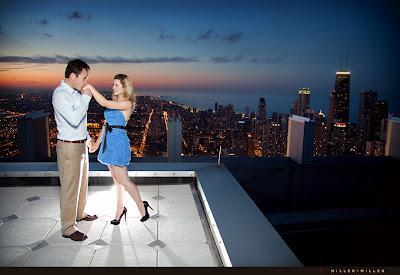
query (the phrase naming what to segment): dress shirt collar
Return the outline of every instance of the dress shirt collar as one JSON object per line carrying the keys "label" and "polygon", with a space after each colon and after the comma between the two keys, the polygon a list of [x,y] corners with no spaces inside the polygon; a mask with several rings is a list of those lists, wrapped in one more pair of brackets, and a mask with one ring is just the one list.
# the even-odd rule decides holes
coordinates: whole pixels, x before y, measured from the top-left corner
{"label": "dress shirt collar", "polygon": [[65,84],[65,80],[61,80],[61,84],[59,84],[63,87],[69,92],[73,94],[75,93],[79,93],[79,92],[71,87],[66,83]]}

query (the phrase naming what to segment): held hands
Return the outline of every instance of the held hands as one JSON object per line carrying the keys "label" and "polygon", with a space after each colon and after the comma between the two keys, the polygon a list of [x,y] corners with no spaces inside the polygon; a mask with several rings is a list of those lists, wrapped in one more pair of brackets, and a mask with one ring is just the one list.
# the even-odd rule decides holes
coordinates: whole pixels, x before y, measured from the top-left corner
{"label": "held hands", "polygon": [[82,93],[88,95],[88,96],[92,96],[92,92],[95,90],[93,86],[90,84],[86,84],[82,89]]}
{"label": "held hands", "polygon": [[95,142],[94,143],[92,139],[91,141],[87,142],[88,149],[89,153],[94,153],[99,147],[99,143]]}
{"label": "held hands", "polygon": [[89,96],[92,97],[92,93],[91,91],[87,86],[88,84],[84,86],[81,91],[81,94],[84,94]]}

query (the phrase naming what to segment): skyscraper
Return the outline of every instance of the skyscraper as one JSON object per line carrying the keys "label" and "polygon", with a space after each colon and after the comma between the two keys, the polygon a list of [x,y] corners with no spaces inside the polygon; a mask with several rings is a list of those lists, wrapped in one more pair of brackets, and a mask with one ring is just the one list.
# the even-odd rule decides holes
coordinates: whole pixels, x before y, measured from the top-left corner
{"label": "skyscraper", "polygon": [[28,114],[17,120],[18,133],[18,137],[20,145],[21,155],[21,161],[48,161],[51,155],[50,151],[49,130],[48,115],[41,111]]}
{"label": "skyscraper", "polygon": [[330,95],[329,100],[329,112],[328,119],[329,123],[340,122],[349,122],[349,110],[350,88],[350,72],[344,71],[340,71],[336,73],[335,87]]}
{"label": "skyscraper", "polygon": [[279,114],[274,112],[268,121],[268,157],[275,157],[284,156],[286,153],[287,143],[288,121],[288,114]]}
{"label": "skyscraper", "polygon": [[366,147],[366,142],[372,140],[373,122],[373,112],[377,98],[377,92],[369,90],[370,91],[364,91],[360,92],[359,118],[359,122],[361,126],[360,131],[360,140],[359,149],[360,153],[365,152]]}
{"label": "skyscraper", "polygon": [[320,111],[316,117],[314,118],[315,120],[315,132],[314,151],[314,155],[317,156],[326,156],[327,154],[328,136],[328,132],[327,121],[325,115]]}
{"label": "skyscraper", "polygon": [[[376,92],[370,90],[361,92],[360,93],[359,121],[360,123],[360,138],[359,151],[368,155],[372,155],[375,150],[378,154],[382,154],[383,150],[379,149],[385,143],[382,141],[386,138],[384,136],[385,122],[387,117],[388,111],[388,105],[387,101],[383,101],[377,100],[377,92]],[[375,146],[378,149],[374,150]]]}
{"label": "skyscraper", "polygon": [[181,160],[182,146],[182,123],[180,118],[176,116],[173,115],[168,118],[167,140],[167,149],[168,161],[173,162],[178,162]]}
{"label": "skyscraper", "polygon": [[302,88],[298,90],[299,100],[299,115],[303,117],[306,111],[306,110],[310,109],[310,98],[311,92],[309,88]]}
{"label": "skyscraper", "polygon": [[307,118],[294,115],[289,118],[288,132],[287,139],[287,147],[286,156],[290,158],[299,163],[303,163],[312,161],[313,154],[314,138],[314,133],[315,127],[314,122]]}
{"label": "skyscraper", "polygon": [[236,127],[234,127],[235,118],[235,114],[233,105],[229,104],[224,108],[225,113],[226,123],[226,127],[228,130],[232,130]]}
{"label": "skyscraper", "polygon": [[388,115],[388,103],[387,101],[377,100],[374,107],[372,118],[373,127],[372,132],[372,136],[373,140],[380,140],[382,139],[381,134],[381,130],[384,126],[385,120],[387,119]]}
{"label": "skyscraper", "polygon": [[400,159],[400,118],[394,117],[390,117],[392,118],[387,119],[387,135],[385,149],[385,155],[387,156],[391,156],[395,158]]}
{"label": "skyscraper", "polygon": [[260,98],[258,106],[258,119],[262,121],[265,121],[266,117],[266,105],[265,98]]}
{"label": "skyscraper", "polygon": [[256,137],[261,148],[262,153],[265,157],[268,153],[267,152],[268,136],[267,138],[266,108],[266,103],[265,98],[261,98],[259,99],[258,110],[258,116],[256,126],[257,130],[257,134]]}
{"label": "skyscraper", "polygon": [[347,143],[347,130],[348,132],[347,124],[349,121],[349,110],[350,88],[350,72],[343,70],[336,72],[335,86],[329,97],[328,129],[328,155],[345,155],[347,151],[346,145]]}
{"label": "skyscraper", "polygon": [[299,100],[296,100],[292,105],[290,112],[291,115],[300,115],[300,105]]}
{"label": "skyscraper", "polygon": [[370,90],[366,91],[361,91],[360,94],[359,116],[359,122],[361,123],[366,116],[370,113],[372,112],[374,105],[377,99],[377,92]]}
{"label": "skyscraper", "polygon": [[359,141],[358,135],[359,129],[359,124],[355,123],[335,122],[337,123],[333,123],[330,134],[330,140],[328,143],[328,155],[333,156],[339,156],[356,155]]}

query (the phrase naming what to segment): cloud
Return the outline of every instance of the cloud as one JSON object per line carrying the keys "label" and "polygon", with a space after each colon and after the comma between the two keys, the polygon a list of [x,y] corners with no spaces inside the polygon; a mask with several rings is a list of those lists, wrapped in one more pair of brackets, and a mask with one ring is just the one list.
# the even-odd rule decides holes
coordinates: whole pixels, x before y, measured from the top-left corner
{"label": "cloud", "polygon": [[240,41],[242,38],[243,34],[238,32],[232,32],[228,34],[224,36],[223,35],[223,40],[228,41],[226,42],[230,42],[232,43]]}
{"label": "cloud", "polygon": [[70,57],[59,55],[53,56],[0,56],[0,63],[11,62],[31,63],[42,64],[67,64],[70,60],[78,58],[92,64],[103,63],[113,64],[128,63],[179,63],[200,62],[201,60],[197,58],[179,57],[162,57],[134,58],[112,57],[108,57],[98,56],[94,57],[78,56]]}
{"label": "cloud", "polygon": [[38,55],[36,56],[0,56],[0,63],[7,63],[16,62],[28,64],[67,64],[70,60],[78,58],[81,59],[90,64],[97,64],[101,63],[110,64],[125,64],[158,63],[186,63],[199,62],[222,63],[236,63],[240,62],[259,63],[281,63],[285,60],[280,57],[262,57],[264,58],[256,57],[244,60],[244,57],[239,55],[231,57],[223,56],[217,56],[206,59],[202,59],[195,57],[182,57],[178,56],[172,57],[153,57],[137,58],[113,57],[106,57],[98,55],[94,57],[84,56],[65,56],[61,55],[47,56],[42,56]]}
{"label": "cloud", "polygon": [[48,33],[44,33],[44,36],[50,38],[51,38],[53,37],[54,36]]}
{"label": "cloud", "polygon": [[67,18],[71,20],[82,20],[86,19],[87,20],[91,20],[91,14],[89,13],[83,13],[77,10],[74,11],[67,15]]}
{"label": "cloud", "polygon": [[[0,70],[1,71],[9,71],[23,69],[36,68],[41,67],[46,65],[44,64],[38,64],[36,65],[22,65],[18,67],[5,67],[1,69]],[[46,70],[44,69],[34,69],[37,70]]]}
{"label": "cloud", "polygon": [[191,36],[186,36],[185,40],[190,41],[188,42],[196,43],[201,40],[206,41],[208,41],[216,39],[221,38],[221,40],[234,43],[240,41],[243,37],[243,33],[239,32],[232,32],[224,35],[216,33],[217,32],[213,29],[208,29],[207,31],[198,35],[196,39],[192,39]]}
{"label": "cloud", "polygon": [[191,43],[196,44],[198,43],[198,41],[194,39],[187,35],[186,34],[185,40]]}
{"label": "cloud", "polygon": [[228,63],[233,61],[229,58],[225,57],[211,57],[211,59],[210,59],[212,63]]}
{"label": "cloud", "polygon": [[284,61],[281,57],[269,58],[271,57],[261,58],[255,57],[257,58],[252,58],[248,60],[251,63],[281,63]]}
{"label": "cloud", "polygon": [[157,25],[156,27],[157,29],[160,33],[158,39],[161,40],[170,40],[175,39],[175,36],[167,33],[162,27]]}
{"label": "cloud", "polygon": [[37,19],[37,24],[44,26],[48,25],[48,19],[43,19],[39,21]]}
{"label": "cloud", "polygon": [[243,56],[235,56],[231,58],[229,57],[222,56],[218,57],[212,57],[210,58],[210,62],[215,63],[234,63],[241,62],[243,60]]}
{"label": "cloud", "polygon": [[205,33],[198,36],[197,39],[198,40],[210,40],[212,37],[214,29],[213,31],[213,29],[209,29],[209,30],[205,32]]}

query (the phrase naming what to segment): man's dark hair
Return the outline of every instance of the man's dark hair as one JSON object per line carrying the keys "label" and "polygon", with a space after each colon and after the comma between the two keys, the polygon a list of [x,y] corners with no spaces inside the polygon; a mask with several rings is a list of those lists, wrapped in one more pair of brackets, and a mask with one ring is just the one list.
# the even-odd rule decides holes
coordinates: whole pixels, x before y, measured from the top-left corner
{"label": "man's dark hair", "polygon": [[83,69],[85,69],[89,72],[90,68],[88,64],[83,61],[79,59],[70,60],[66,68],[65,73],[65,78],[69,78],[70,74],[73,73],[77,76],[81,73]]}

